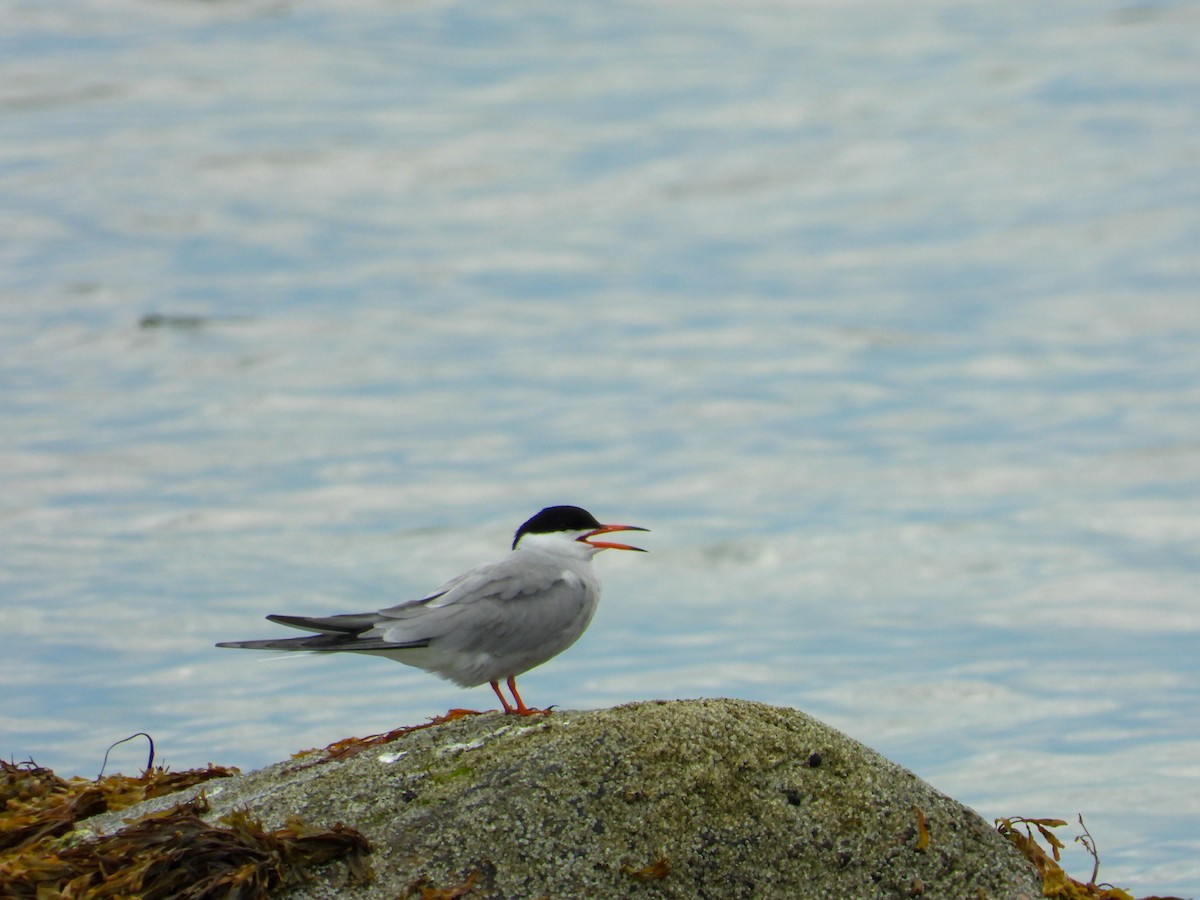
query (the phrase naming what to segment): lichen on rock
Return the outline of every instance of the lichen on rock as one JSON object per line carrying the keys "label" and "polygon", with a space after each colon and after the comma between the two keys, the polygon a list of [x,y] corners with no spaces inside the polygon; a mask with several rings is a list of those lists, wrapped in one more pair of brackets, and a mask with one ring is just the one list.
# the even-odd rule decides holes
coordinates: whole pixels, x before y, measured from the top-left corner
{"label": "lichen on rock", "polygon": [[[1040,882],[1033,867],[978,815],[854,740],[798,711],[738,700],[691,700],[642,703],[595,711],[566,711],[525,719],[495,713],[466,717],[409,733],[353,756],[317,764],[297,759],[208,786],[213,816],[244,808],[271,827],[298,813],[310,822],[353,826],[370,839],[375,882],[349,887],[334,865],[323,878],[290,892],[294,898],[367,898],[404,896],[416,886],[469,885],[469,897],[550,897],[789,898],[1037,897]],[[92,828],[118,827],[101,819]]]}

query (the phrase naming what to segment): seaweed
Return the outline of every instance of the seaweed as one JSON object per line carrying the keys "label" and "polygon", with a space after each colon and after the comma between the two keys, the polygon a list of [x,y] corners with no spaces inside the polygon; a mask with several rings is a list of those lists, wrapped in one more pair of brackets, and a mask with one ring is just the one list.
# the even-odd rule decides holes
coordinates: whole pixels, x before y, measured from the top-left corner
{"label": "seaweed", "polygon": [[651,882],[666,878],[671,873],[671,864],[665,855],[654,862],[644,867],[635,869],[629,864],[622,865],[619,870],[621,874],[636,882]]}
{"label": "seaweed", "polygon": [[468,716],[481,715],[478,711],[459,708],[453,708],[443,715],[436,716],[421,725],[402,726],[385,733],[358,737],[344,738],[329,745],[322,750],[311,749],[292,754],[292,759],[302,759],[317,753],[323,753],[321,757],[296,767],[296,771],[329,762],[350,758],[367,749],[390,742],[412,732],[436,726]]}
{"label": "seaweed", "polygon": [[[1063,819],[1014,817],[995,819],[997,830],[1034,864],[1042,879],[1042,896],[1062,900],[1136,900],[1131,894],[1108,883],[1097,883],[1100,861],[1094,840],[1084,824],[1081,814],[1077,819],[1084,833],[1075,838],[1090,854],[1094,863],[1090,879],[1086,884],[1068,876],[1059,864],[1064,844],[1051,829],[1068,825]],[[1153,896],[1140,900],[1182,900],[1182,898]],[[1049,853],[1040,845],[1032,833],[1036,831],[1049,848]]]}
{"label": "seaweed", "polygon": [[208,809],[204,796],[140,818],[114,834],[96,838],[74,830],[77,822],[102,812],[121,810],[144,800],[238,773],[236,769],[215,766],[176,773],[150,766],[139,776],[112,775],[92,781],[80,778],[64,779],[30,761],[18,764],[0,761],[0,896],[17,900],[60,896],[88,900],[136,896],[149,899],[175,897],[197,900],[227,896],[264,897],[276,887],[306,880],[306,869],[338,859],[346,859],[349,879],[362,882],[371,876],[364,859],[371,849],[362,834],[338,824],[328,831],[318,831],[293,818],[282,828],[269,832],[241,812],[222,819],[222,827],[208,825],[200,816]]}
{"label": "seaweed", "polygon": [[464,881],[447,887],[438,887],[434,885],[426,878],[419,879],[410,885],[402,897],[406,899],[415,897],[419,900],[456,900],[473,891],[479,878],[480,872],[476,870],[469,873]]}
{"label": "seaweed", "polygon": [[209,808],[202,796],[162,812],[149,814],[113,834],[63,849],[41,844],[38,851],[0,857],[0,895],[15,900],[37,900],[48,895],[95,900],[106,900],[134,896],[150,900],[214,900],[221,897],[263,898],[280,886],[299,884],[307,879],[306,869],[338,859],[347,860],[349,878],[357,883],[371,878],[363,857],[370,851],[366,839],[356,831],[336,824],[329,832],[316,832],[294,819],[283,828],[268,832],[244,813],[235,813],[222,819],[222,826],[209,825],[201,817]]}
{"label": "seaweed", "polygon": [[170,772],[163,768],[148,768],[138,777],[114,775],[91,781],[82,778],[62,779],[51,770],[37,766],[32,760],[17,764],[0,760],[0,853],[21,848],[45,839],[61,836],[71,831],[77,821],[105,812],[123,809],[142,801],[214,779],[237,774],[237,769],[213,766],[180,772]]}
{"label": "seaweed", "polygon": [[916,835],[917,839],[914,849],[918,852],[923,852],[927,851],[930,845],[930,834],[924,812],[920,807],[913,805],[912,809],[916,818]]}

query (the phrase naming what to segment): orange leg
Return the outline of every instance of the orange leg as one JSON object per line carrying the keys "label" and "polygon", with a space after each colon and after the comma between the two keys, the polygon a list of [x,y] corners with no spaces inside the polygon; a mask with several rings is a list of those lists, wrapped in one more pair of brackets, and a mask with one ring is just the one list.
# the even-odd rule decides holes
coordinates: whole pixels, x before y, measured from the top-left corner
{"label": "orange leg", "polygon": [[544,710],[532,709],[525,706],[516,688],[515,676],[510,676],[506,683],[516,704],[514,708],[507,700],[501,690],[498,682],[489,682],[492,688],[501,701],[505,713],[526,716],[538,714],[549,714],[549,709]]}
{"label": "orange leg", "polygon": [[527,709],[524,704],[516,688],[515,676],[510,676],[507,680],[507,685],[516,703],[516,713],[523,716],[532,714],[539,711]]}
{"label": "orange leg", "polygon": [[491,681],[490,685],[500,700],[505,713],[513,713],[514,711],[502,692],[497,681]]}

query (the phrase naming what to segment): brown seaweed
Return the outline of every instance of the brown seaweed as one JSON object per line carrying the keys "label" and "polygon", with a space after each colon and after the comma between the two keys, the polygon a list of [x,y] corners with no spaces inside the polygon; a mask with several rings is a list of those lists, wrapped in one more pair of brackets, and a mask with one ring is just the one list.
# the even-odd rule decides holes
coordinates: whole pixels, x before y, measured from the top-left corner
{"label": "brown seaweed", "polygon": [[228,815],[218,827],[207,823],[200,816],[209,809],[203,796],[145,816],[117,832],[65,848],[44,841],[0,858],[0,895],[15,900],[33,900],[50,895],[92,900],[112,900],[133,896],[150,900],[213,900],[224,897],[263,898],[279,887],[307,881],[307,869],[339,859],[347,861],[349,878],[356,883],[370,879],[370,871],[364,859],[370,848],[364,836],[340,825],[319,833],[296,821],[271,832],[243,813]]}
{"label": "brown seaweed", "polygon": [[120,810],[147,799],[237,773],[236,769],[213,766],[178,773],[151,767],[139,776],[110,775],[93,781],[77,778],[65,780],[31,762],[15,764],[0,760],[0,896],[19,900],[66,896],[75,900],[115,900],[120,897],[169,898],[264,897],[276,887],[305,881],[307,869],[339,859],[347,862],[349,879],[360,882],[371,877],[365,858],[370,848],[362,834],[338,824],[328,831],[316,831],[294,818],[281,829],[267,831],[244,814],[235,813],[213,827],[200,817],[208,808],[203,797],[139,819],[113,834],[93,839],[74,833],[76,822],[102,812]]}
{"label": "brown seaweed", "polygon": [[[1085,834],[1075,838],[1092,856],[1094,863],[1091,879],[1086,883],[1070,877],[1059,865],[1064,844],[1051,829],[1063,827],[1068,823],[1062,819],[1013,817],[994,820],[998,831],[1034,864],[1042,879],[1042,896],[1062,900],[1136,900],[1129,892],[1105,883],[1098,884],[1099,857],[1094,842],[1080,815],[1079,822]],[[1145,897],[1140,900],[1182,900],[1177,897],[1156,897]],[[1049,848],[1049,852],[1042,848],[1034,834],[1035,830]]]}

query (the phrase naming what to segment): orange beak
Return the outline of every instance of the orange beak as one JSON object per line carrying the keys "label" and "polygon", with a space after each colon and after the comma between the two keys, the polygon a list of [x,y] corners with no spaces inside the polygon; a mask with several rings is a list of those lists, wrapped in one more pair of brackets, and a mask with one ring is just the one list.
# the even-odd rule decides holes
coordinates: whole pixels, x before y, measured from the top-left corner
{"label": "orange beak", "polygon": [[645,552],[642,548],[619,543],[602,541],[593,541],[588,539],[603,534],[624,531],[640,531],[645,532],[649,529],[636,526],[613,524],[607,524],[593,530],[576,539],[599,549],[612,549]]}

